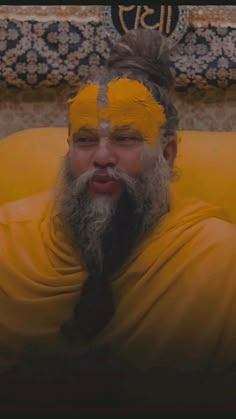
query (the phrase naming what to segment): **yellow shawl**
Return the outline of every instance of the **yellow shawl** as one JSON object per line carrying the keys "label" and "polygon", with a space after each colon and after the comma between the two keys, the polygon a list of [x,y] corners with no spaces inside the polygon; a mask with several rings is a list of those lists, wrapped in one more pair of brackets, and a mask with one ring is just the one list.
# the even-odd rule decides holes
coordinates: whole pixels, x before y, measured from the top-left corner
{"label": "yellow shawl", "polygon": [[[133,251],[119,271],[113,284],[116,312],[110,323],[90,345],[109,344],[116,355],[142,370],[155,366],[198,369],[227,367],[236,359],[236,227],[228,222],[222,211],[203,202],[191,200],[173,208],[160,222],[152,233]],[[87,276],[80,263],[79,256],[70,246],[65,237],[58,218],[51,207],[51,194],[47,193],[3,205],[0,209],[0,353],[0,367],[7,368],[28,355],[47,354],[67,354],[78,353],[85,349],[81,344],[69,344],[60,332],[60,326],[71,318],[74,307],[79,298],[82,286]]]}

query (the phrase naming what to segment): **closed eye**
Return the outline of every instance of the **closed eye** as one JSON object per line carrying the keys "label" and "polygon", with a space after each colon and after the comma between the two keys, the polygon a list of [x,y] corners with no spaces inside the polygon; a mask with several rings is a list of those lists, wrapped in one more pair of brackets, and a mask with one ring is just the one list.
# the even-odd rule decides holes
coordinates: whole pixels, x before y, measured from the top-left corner
{"label": "closed eye", "polygon": [[74,139],[74,143],[78,144],[79,145],[91,145],[97,143],[97,139],[93,137],[88,137],[82,136],[80,137],[80,136]]}
{"label": "closed eye", "polygon": [[119,143],[124,143],[124,144],[128,143],[126,144],[136,143],[141,141],[141,138],[137,136],[129,136],[121,135],[119,136],[115,136],[113,140]]}

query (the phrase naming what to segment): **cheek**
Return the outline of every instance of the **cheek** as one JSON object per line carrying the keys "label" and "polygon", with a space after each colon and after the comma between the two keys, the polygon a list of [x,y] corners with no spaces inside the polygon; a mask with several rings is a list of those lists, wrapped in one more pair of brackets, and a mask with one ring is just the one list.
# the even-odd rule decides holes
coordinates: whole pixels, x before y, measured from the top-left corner
{"label": "cheek", "polygon": [[137,148],[139,149],[128,150],[130,151],[126,153],[122,153],[120,157],[120,166],[128,175],[133,176],[137,176],[141,174],[143,170],[143,148]]}
{"label": "cheek", "polygon": [[84,153],[78,152],[79,151],[74,148],[70,150],[69,158],[70,157],[71,170],[72,170],[74,176],[78,176],[80,175],[87,170],[89,166],[88,158]]}

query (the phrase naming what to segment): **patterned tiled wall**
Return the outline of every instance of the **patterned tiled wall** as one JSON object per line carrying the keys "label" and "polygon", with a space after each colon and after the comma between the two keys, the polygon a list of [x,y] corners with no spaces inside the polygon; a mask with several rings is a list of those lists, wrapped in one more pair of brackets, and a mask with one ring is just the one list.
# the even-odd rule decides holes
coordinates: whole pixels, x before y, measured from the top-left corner
{"label": "patterned tiled wall", "polygon": [[[77,73],[85,75],[89,67],[97,68],[104,60],[108,54],[112,39],[108,40],[107,29],[101,20],[101,6],[21,6],[17,7],[7,6],[0,6],[0,118],[1,128],[0,139],[18,130],[30,127],[55,126],[67,126],[67,98],[78,81]],[[177,88],[173,100],[179,112],[181,129],[236,131],[236,57],[235,53],[236,31],[236,6],[203,6],[201,7],[192,7],[190,16],[191,26],[176,47],[173,57],[174,68],[177,76]],[[75,29],[78,24],[79,28],[74,34],[70,31],[68,39],[68,24],[72,20]],[[78,67],[78,48],[80,42],[80,59]],[[28,22],[35,22],[33,26]],[[18,48],[14,48],[16,41]],[[34,44],[34,50],[30,49]]]}

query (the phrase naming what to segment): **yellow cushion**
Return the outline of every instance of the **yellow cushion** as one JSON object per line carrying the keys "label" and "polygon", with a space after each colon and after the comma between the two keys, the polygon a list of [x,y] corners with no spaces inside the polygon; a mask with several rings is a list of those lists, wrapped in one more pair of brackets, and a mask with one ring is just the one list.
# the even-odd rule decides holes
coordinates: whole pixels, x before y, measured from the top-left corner
{"label": "yellow cushion", "polygon": [[199,131],[179,131],[180,142],[178,146],[178,152],[175,166],[179,171],[179,179],[173,185],[173,189],[178,199],[189,196],[194,196],[201,199],[220,206],[224,208],[235,224],[236,222],[236,132],[221,132]]}
{"label": "yellow cushion", "polygon": [[14,200],[38,193],[46,191],[54,184],[61,159],[68,149],[66,141],[67,137],[67,128],[49,128],[37,128],[22,130],[11,135],[0,141],[0,204],[5,202]]}
{"label": "yellow cushion", "polygon": [[[185,131],[179,131],[178,135],[181,140],[178,146],[178,153],[176,161],[176,166],[180,173],[179,181],[174,182],[172,188],[178,200],[186,196],[194,196],[214,204],[222,206],[236,224],[236,132]],[[45,191],[52,187],[55,181],[61,159],[67,151],[67,128],[46,127],[23,130],[15,133],[0,141],[0,203],[17,199]]]}

